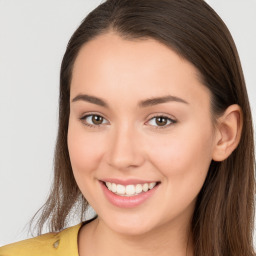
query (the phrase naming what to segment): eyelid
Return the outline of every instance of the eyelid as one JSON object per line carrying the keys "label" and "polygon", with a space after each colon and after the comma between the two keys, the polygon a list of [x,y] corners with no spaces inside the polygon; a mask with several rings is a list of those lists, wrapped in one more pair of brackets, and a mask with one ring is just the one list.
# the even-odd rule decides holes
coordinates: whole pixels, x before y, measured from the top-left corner
{"label": "eyelid", "polygon": [[[82,115],[79,119],[81,121],[82,121],[83,124],[89,127],[94,128],[99,128],[104,125],[109,124],[109,121],[101,114],[94,112],[88,112],[90,113],[86,113]],[[107,121],[107,123],[97,124],[99,125],[95,124],[91,124],[87,122],[84,122],[84,120],[88,117],[90,116],[98,116],[103,118],[103,119]]]}
{"label": "eyelid", "polygon": [[170,115],[162,113],[157,113],[159,114],[154,114],[149,117],[147,122],[146,123],[146,124],[153,119],[158,117],[162,117],[165,118],[171,122],[170,124],[163,126],[153,126],[155,130],[156,129],[163,129],[168,128],[178,122],[177,121],[177,120],[172,117],[170,117]]}
{"label": "eyelid", "polygon": [[[102,114],[95,112],[90,112],[82,115],[79,119],[81,121],[82,121],[84,125],[88,126],[89,127],[95,128],[99,128],[104,125],[109,124],[109,121]],[[151,114],[148,118],[148,122],[147,120],[145,124],[146,124],[153,119],[158,117],[162,117],[170,121],[170,122],[168,125],[160,126],[149,125],[155,128],[153,129],[164,129],[169,127],[178,122],[177,121],[177,120],[172,117],[171,118],[169,114],[161,113],[154,113],[156,114]],[[107,121],[106,123],[98,124],[91,124],[87,122],[83,122],[88,116],[99,116],[103,118],[103,119]]]}

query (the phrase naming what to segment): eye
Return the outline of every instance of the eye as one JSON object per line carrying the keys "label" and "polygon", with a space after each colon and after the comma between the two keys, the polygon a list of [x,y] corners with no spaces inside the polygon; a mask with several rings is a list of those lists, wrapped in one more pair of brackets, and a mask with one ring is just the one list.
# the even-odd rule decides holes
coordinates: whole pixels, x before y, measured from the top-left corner
{"label": "eye", "polygon": [[91,115],[86,115],[81,118],[80,118],[83,122],[86,125],[91,127],[94,126],[100,126],[100,125],[108,123],[108,121],[106,119],[99,115],[93,114],[89,114]]}
{"label": "eye", "polygon": [[148,121],[148,124],[153,125],[151,126],[156,126],[156,128],[165,128],[169,126],[174,123],[176,123],[176,121],[168,117],[164,116],[156,116],[152,118]]}

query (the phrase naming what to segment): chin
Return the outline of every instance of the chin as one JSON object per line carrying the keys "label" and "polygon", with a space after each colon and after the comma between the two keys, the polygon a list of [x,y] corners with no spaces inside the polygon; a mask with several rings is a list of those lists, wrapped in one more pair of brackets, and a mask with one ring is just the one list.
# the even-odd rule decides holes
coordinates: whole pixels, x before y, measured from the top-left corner
{"label": "chin", "polygon": [[139,214],[134,213],[136,214],[129,214],[114,216],[110,219],[110,218],[105,219],[101,218],[104,223],[112,230],[117,233],[124,235],[133,236],[139,236],[151,231],[154,227],[153,221],[150,220],[150,218],[145,218],[145,216],[138,216]]}

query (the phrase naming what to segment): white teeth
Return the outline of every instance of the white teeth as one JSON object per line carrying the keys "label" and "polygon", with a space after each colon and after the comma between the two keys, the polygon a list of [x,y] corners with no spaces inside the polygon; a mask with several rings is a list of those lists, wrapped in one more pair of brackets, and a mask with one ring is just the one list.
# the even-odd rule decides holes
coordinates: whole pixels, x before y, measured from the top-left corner
{"label": "white teeth", "polygon": [[146,183],[144,184],[143,184],[142,188],[144,192],[147,192],[149,187],[147,183]]}
{"label": "white teeth", "polygon": [[155,183],[150,183],[149,185],[149,189],[151,189],[157,184]]}
{"label": "white teeth", "polygon": [[117,190],[116,192],[118,192],[116,193],[121,195],[125,194],[126,189],[125,186],[118,184],[117,187],[116,191]]}
{"label": "white teeth", "polygon": [[107,186],[110,191],[111,189],[111,183],[110,182],[106,182],[106,186]]}
{"label": "white teeth", "polygon": [[136,187],[136,194],[138,194],[142,192],[142,185],[141,184],[137,184]]}
{"label": "white teeth", "polygon": [[117,192],[117,185],[114,183],[113,182],[110,190],[115,193]]}
{"label": "white teeth", "polygon": [[135,186],[133,185],[127,185],[126,188],[126,195],[134,195],[135,193]]}
{"label": "white teeth", "polygon": [[132,185],[133,184],[129,185],[124,186],[124,185],[107,182],[105,183],[108,189],[114,193],[123,196],[132,196],[137,195],[143,192],[147,192],[147,191],[152,189],[156,186],[156,182],[140,184]]}

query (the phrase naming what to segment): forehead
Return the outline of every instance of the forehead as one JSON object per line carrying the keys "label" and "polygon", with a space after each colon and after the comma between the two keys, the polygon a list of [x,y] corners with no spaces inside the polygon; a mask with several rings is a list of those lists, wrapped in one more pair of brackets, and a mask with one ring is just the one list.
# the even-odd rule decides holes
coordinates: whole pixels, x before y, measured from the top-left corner
{"label": "forehead", "polygon": [[71,85],[71,95],[75,96],[75,94],[86,92],[88,94],[95,94],[103,96],[113,96],[117,95],[126,99],[129,95],[134,98],[139,97],[147,97],[160,96],[169,94],[186,97],[187,102],[200,91],[205,94],[209,94],[208,89],[201,83],[199,73],[195,67],[189,62],[180,56],[174,51],[168,47],[157,41],[152,39],[134,40],[125,40],[113,32],[101,35],[85,44],[81,49],[74,64]]}
{"label": "forehead", "polygon": [[74,73],[80,70],[87,67],[91,70],[94,67],[98,69],[103,68],[108,71],[118,71],[119,69],[124,68],[129,72],[134,66],[130,64],[136,64],[137,69],[140,73],[145,70],[154,70],[158,68],[168,67],[174,69],[178,62],[183,64],[184,69],[186,65],[186,71],[194,75],[199,77],[199,73],[194,66],[179,55],[169,47],[151,38],[133,39],[125,39],[113,32],[108,32],[97,37],[83,45],[80,50],[74,65]]}

